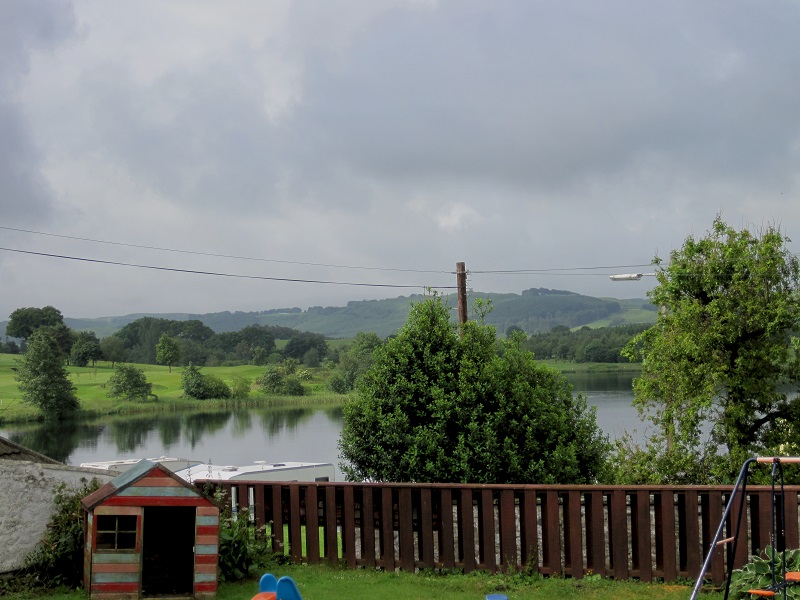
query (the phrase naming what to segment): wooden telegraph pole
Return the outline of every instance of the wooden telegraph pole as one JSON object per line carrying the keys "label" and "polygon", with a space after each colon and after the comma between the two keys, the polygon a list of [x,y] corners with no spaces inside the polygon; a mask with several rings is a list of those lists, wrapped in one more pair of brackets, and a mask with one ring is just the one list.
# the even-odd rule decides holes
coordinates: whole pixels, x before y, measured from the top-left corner
{"label": "wooden telegraph pole", "polygon": [[466,271],[464,262],[457,262],[456,266],[458,305],[458,320],[460,326],[468,321],[467,305],[467,300]]}

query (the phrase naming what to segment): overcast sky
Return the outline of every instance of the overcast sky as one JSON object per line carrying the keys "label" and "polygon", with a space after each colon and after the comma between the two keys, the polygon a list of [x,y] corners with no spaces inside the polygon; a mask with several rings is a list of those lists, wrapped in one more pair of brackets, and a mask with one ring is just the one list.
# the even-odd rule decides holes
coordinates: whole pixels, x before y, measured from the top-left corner
{"label": "overcast sky", "polygon": [[[564,289],[598,296],[643,297],[653,282],[611,283],[608,274],[643,270],[655,255],[665,257],[689,235],[704,236],[718,213],[732,226],[758,229],[773,223],[800,242],[800,1],[765,2],[458,0],[183,1],[155,0],[1,0],[0,13],[0,320],[17,307],[53,305],[69,317],[95,317],[147,312],[253,311],[288,306],[341,305],[351,300],[405,296],[432,286],[455,286],[455,263],[465,261],[471,289],[489,292],[517,292],[533,287]],[[482,273],[520,270],[547,272],[520,274]],[[368,284],[334,285],[281,279]]]}

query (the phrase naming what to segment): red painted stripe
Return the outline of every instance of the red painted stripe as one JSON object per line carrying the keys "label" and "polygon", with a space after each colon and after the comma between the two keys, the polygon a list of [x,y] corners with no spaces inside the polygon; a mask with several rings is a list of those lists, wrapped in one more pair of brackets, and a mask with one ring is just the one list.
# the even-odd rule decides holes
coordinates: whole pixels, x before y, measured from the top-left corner
{"label": "red painted stripe", "polygon": [[113,592],[138,592],[139,588],[139,583],[96,583],[92,585],[91,591],[92,595],[96,592],[104,593]]}
{"label": "red painted stripe", "polygon": [[93,572],[138,572],[141,566],[137,563],[95,563],[92,568]]}
{"label": "red painted stripe", "polygon": [[144,496],[140,497],[132,496],[115,496],[108,499],[105,504],[111,506],[163,506],[167,507],[184,506],[197,506],[201,508],[209,502],[203,498],[195,497],[150,497]]}
{"label": "red painted stripe", "polygon": [[216,592],[217,588],[217,582],[206,582],[204,583],[194,583],[194,589],[195,593],[202,592]]}
{"label": "red painted stripe", "polygon": [[201,525],[196,527],[196,533],[198,536],[203,535],[208,535],[219,536],[219,526],[203,526]]}
{"label": "red painted stripe", "polygon": [[197,512],[197,516],[219,516],[219,508],[215,506],[211,505],[210,501],[205,501],[204,505],[198,507]]}
{"label": "red painted stripe", "polygon": [[169,474],[159,469],[154,469],[148,473],[143,479],[156,478],[172,478]]}
{"label": "red painted stripe", "polygon": [[206,555],[198,554],[195,557],[195,564],[210,564],[217,565],[218,561],[218,554],[210,554]]}

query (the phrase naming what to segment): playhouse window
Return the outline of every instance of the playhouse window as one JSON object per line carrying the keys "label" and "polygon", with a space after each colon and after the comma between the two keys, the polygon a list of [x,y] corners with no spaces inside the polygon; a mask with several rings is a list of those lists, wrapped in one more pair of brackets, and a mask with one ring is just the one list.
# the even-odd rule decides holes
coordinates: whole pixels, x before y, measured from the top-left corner
{"label": "playhouse window", "polygon": [[97,515],[97,549],[110,550],[132,550],[136,549],[137,516],[133,515]]}

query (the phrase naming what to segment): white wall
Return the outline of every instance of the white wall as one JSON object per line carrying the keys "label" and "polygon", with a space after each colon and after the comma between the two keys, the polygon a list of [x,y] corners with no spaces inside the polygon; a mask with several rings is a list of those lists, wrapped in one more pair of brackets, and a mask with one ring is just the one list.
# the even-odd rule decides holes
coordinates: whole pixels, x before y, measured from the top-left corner
{"label": "white wall", "polygon": [[56,487],[62,482],[76,490],[82,487],[82,479],[89,481],[96,477],[102,484],[113,478],[106,472],[59,465],[48,465],[22,461],[0,460],[0,573],[16,570],[23,566],[25,557],[33,551],[44,536],[47,524],[55,509],[53,501]]}

